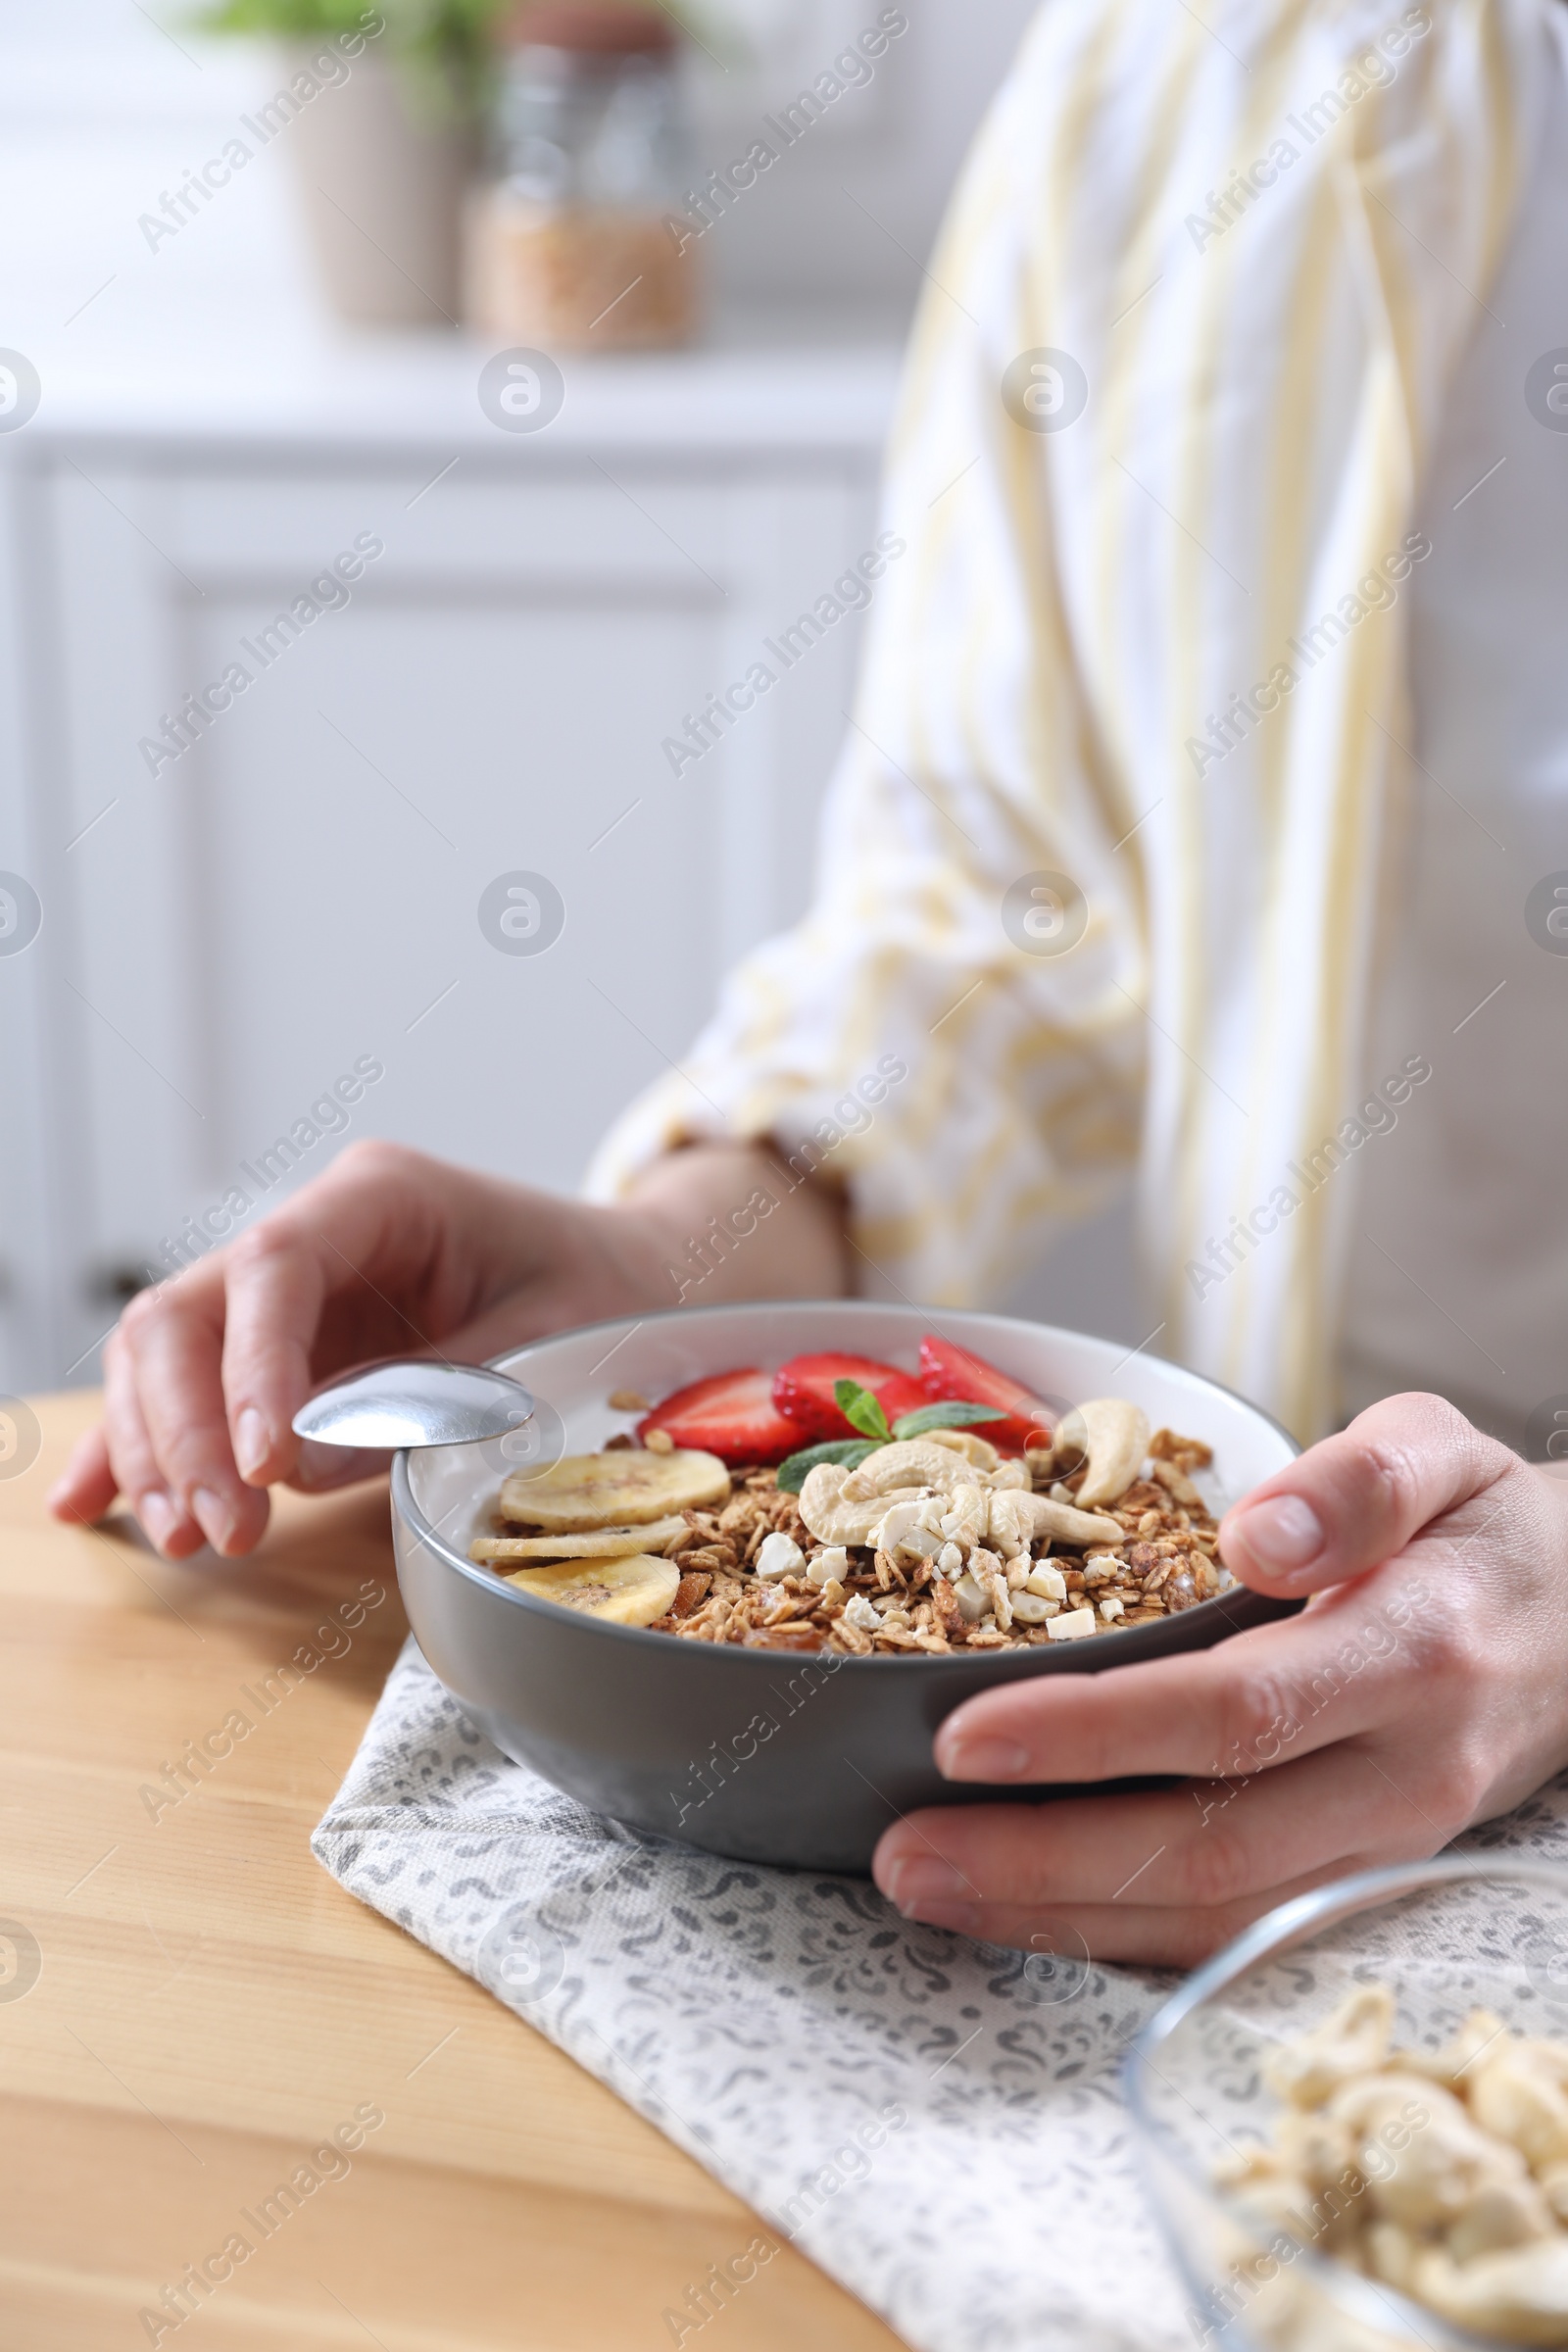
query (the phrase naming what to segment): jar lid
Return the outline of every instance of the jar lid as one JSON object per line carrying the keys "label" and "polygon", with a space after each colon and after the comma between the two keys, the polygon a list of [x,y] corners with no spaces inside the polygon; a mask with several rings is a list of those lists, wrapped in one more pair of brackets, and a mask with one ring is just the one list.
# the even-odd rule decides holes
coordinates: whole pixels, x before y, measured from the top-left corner
{"label": "jar lid", "polygon": [[501,27],[501,37],[508,47],[537,46],[603,55],[665,54],[677,47],[677,29],[668,18],[654,8],[618,4],[618,0],[533,0],[515,10]]}

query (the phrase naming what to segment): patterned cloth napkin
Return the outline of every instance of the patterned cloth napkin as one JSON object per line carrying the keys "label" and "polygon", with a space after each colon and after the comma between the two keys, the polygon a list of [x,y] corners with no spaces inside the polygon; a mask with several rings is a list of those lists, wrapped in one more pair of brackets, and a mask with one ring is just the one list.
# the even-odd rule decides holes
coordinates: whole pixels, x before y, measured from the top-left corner
{"label": "patterned cloth napkin", "polygon": [[[498,1751],[466,1718],[410,1641],[392,1673],[346,1781],[312,1840],[318,1858],[347,1888],[480,1982],[695,2157],[760,2215],[765,2225],[663,2316],[672,2343],[689,2345],[787,2239],[862,2299],[918,2352],[1173,2352],[1201,2333],[1160,2243],[1135,2169],[1118,2076],[1125,2049],[1175,1978],[1003,1949],[904,1923],[867,1882],[726,1861],[596,1816]],[[1467,1842],[1568,1858],[1568,1777]]]}

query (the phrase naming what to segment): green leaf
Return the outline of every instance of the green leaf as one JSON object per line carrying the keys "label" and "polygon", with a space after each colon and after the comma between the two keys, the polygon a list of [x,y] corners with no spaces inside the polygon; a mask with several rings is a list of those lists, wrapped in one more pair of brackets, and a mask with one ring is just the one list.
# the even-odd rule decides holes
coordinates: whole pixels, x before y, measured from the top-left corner
{"label": "green leaf", "polygon": [[962,1428],[1006,1418],[1001,1410],[962,1400],[948,1400],[923,1406],[904,1415],[894,1424],[893,1436],[901,1441],[912,1439],[936,1429]]}
{"label": "green leaf", "polygon": [[[416,119],[425,125],[477,127],[493,104],[499,77],[497,26],[511,0],[384,0],[379,13],[367,9],[363,0],[205,0],[186,20],[194,30],[211,34],[264,35],[311,41],[359,33],[375,42],[384,31],[386,51],[401,67],[403,94],[413,100]],[[366,22],[378,14],[382,21],[372,32]]]}
{"label": "green leaf", "polygon": [[878,1441],[859,1439],[821,1442],[789,1456],[779,1467],[776,1480],[779,1490],[794,1494],[800,1493],[809,1470],[820,1462],[831,1462],[850,1468],[856,1467],[878,1448]]}
{"label": "green leaf", "polygon": [[852,1379],[842,1378],[834,1383],[835,1401],[851,1425],[881,1446],[890,1443],[893,1435],[880,1401],[873,1394]]}

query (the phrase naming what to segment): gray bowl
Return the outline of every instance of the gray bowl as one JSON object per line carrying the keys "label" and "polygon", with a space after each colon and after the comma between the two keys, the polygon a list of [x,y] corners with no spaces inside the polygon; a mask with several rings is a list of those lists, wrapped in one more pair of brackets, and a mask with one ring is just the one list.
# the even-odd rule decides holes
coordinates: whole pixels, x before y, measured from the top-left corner
{"label": "gray bowl", "polygon": [[[1084,1673],[1200,1649],[1294,1608],[1239,1589],[1161,1621],[1078,1642],[949,1657],[801,1655],[687,1642],[597,1621],[519,1592],[466,1557],[515,1459],[515,1440],[397,1454],[391,1480],[398,1578],[412,1628],[429,1664],[494,1744],[601,1814],[738,1859],[864,1874],[881,1832],[897,1817],[924,1805],[1041,1800],[1049,1791],[946,1783],[931,1758],[935,1729],[958,1702],[997,1685],[1052,1673]],[[690,1381],[739,1365],[775,1366],[801,1350],[839,1348],[914,1368],[920,1333],[936,1326],[1055,1404],[1118,1394],[1145,1407],[1152,1426],[1169,1425],[1214,1446],[1216,1500],[1233,1499],[1290,1461],[1298,1449],[1280,1425],[1232,1393],[1177,1366],[1099,1340],[997,1315],[939,1313],[859,1300],[723,1306],[606,1323],[552,1338],[496,1360],[541,1400],[538,1423],[550,1452],[595,1450],[631,1420],[609,1409],[608,1395],[628,1388],[656,1399]]]}

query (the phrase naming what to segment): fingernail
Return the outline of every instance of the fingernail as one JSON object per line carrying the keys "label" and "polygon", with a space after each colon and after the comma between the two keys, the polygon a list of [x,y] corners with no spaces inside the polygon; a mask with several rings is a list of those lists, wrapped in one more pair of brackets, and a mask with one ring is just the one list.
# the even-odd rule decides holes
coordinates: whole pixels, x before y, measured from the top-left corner
{"label": "fingernail", "polygon": [[253,1406],[248,1406],[240,1413],[234,1432],[234,1448],[236,1462],[242,1476],[248,1479],[256,1474],[270,1455],[271,1445],[270,1431],[262,1413]]}
{"label": "fingernail", "polygon": [[221,1553],[233,1534],[236,1522],[231,1506],[214,1491],[199,1487],[192,1495],[190,1507],[213,1548]]}
{"label": "fingernail", "polygon": [[1298,1495],[1287,1494],[1266,1499],[1247,1509],[1236,1524],[1248,1547],[1263,1567],[1281,1572],[1299,1571],[1323,1551],[1327,1539],[1323,1525],[1312,1507]]}
{"label": "fingernail", "polygon": [[969,1935],[978,1935],[981,1924],[980,1906],[972,1902],[946,1902],[938,1900],[918,1900],[901,1908],[904,1917],[912,1924],[922,1924]]}
{"label": "fingernail", "polygon": [[1015,1742],[993,1739],[968,1740],[956,1739],[939,1747],[937,1758],[939,1769],[949,1780],[978,1782],[1014,1782],[1025,1778],[1031,1769],[1031,1759],[1027,1751]]}
{"label": "fingernail", "polygon": [[886,1890],[898,1909],[906,1916],[925,1916],[924,1910],[915,1908],[933,1902],[951,1902],[973,1894],[972,1886],[956,1868],[939,1859],[920,1857],[895,1863],[890,1873]]}
{"label": "fingernail", "polygon": [[149,1537],[160,1549],[166,1544],[180,1516],[171,1497],[161,1490],[152,1490],[141,1495],[135,1504],[136,1514]]}

